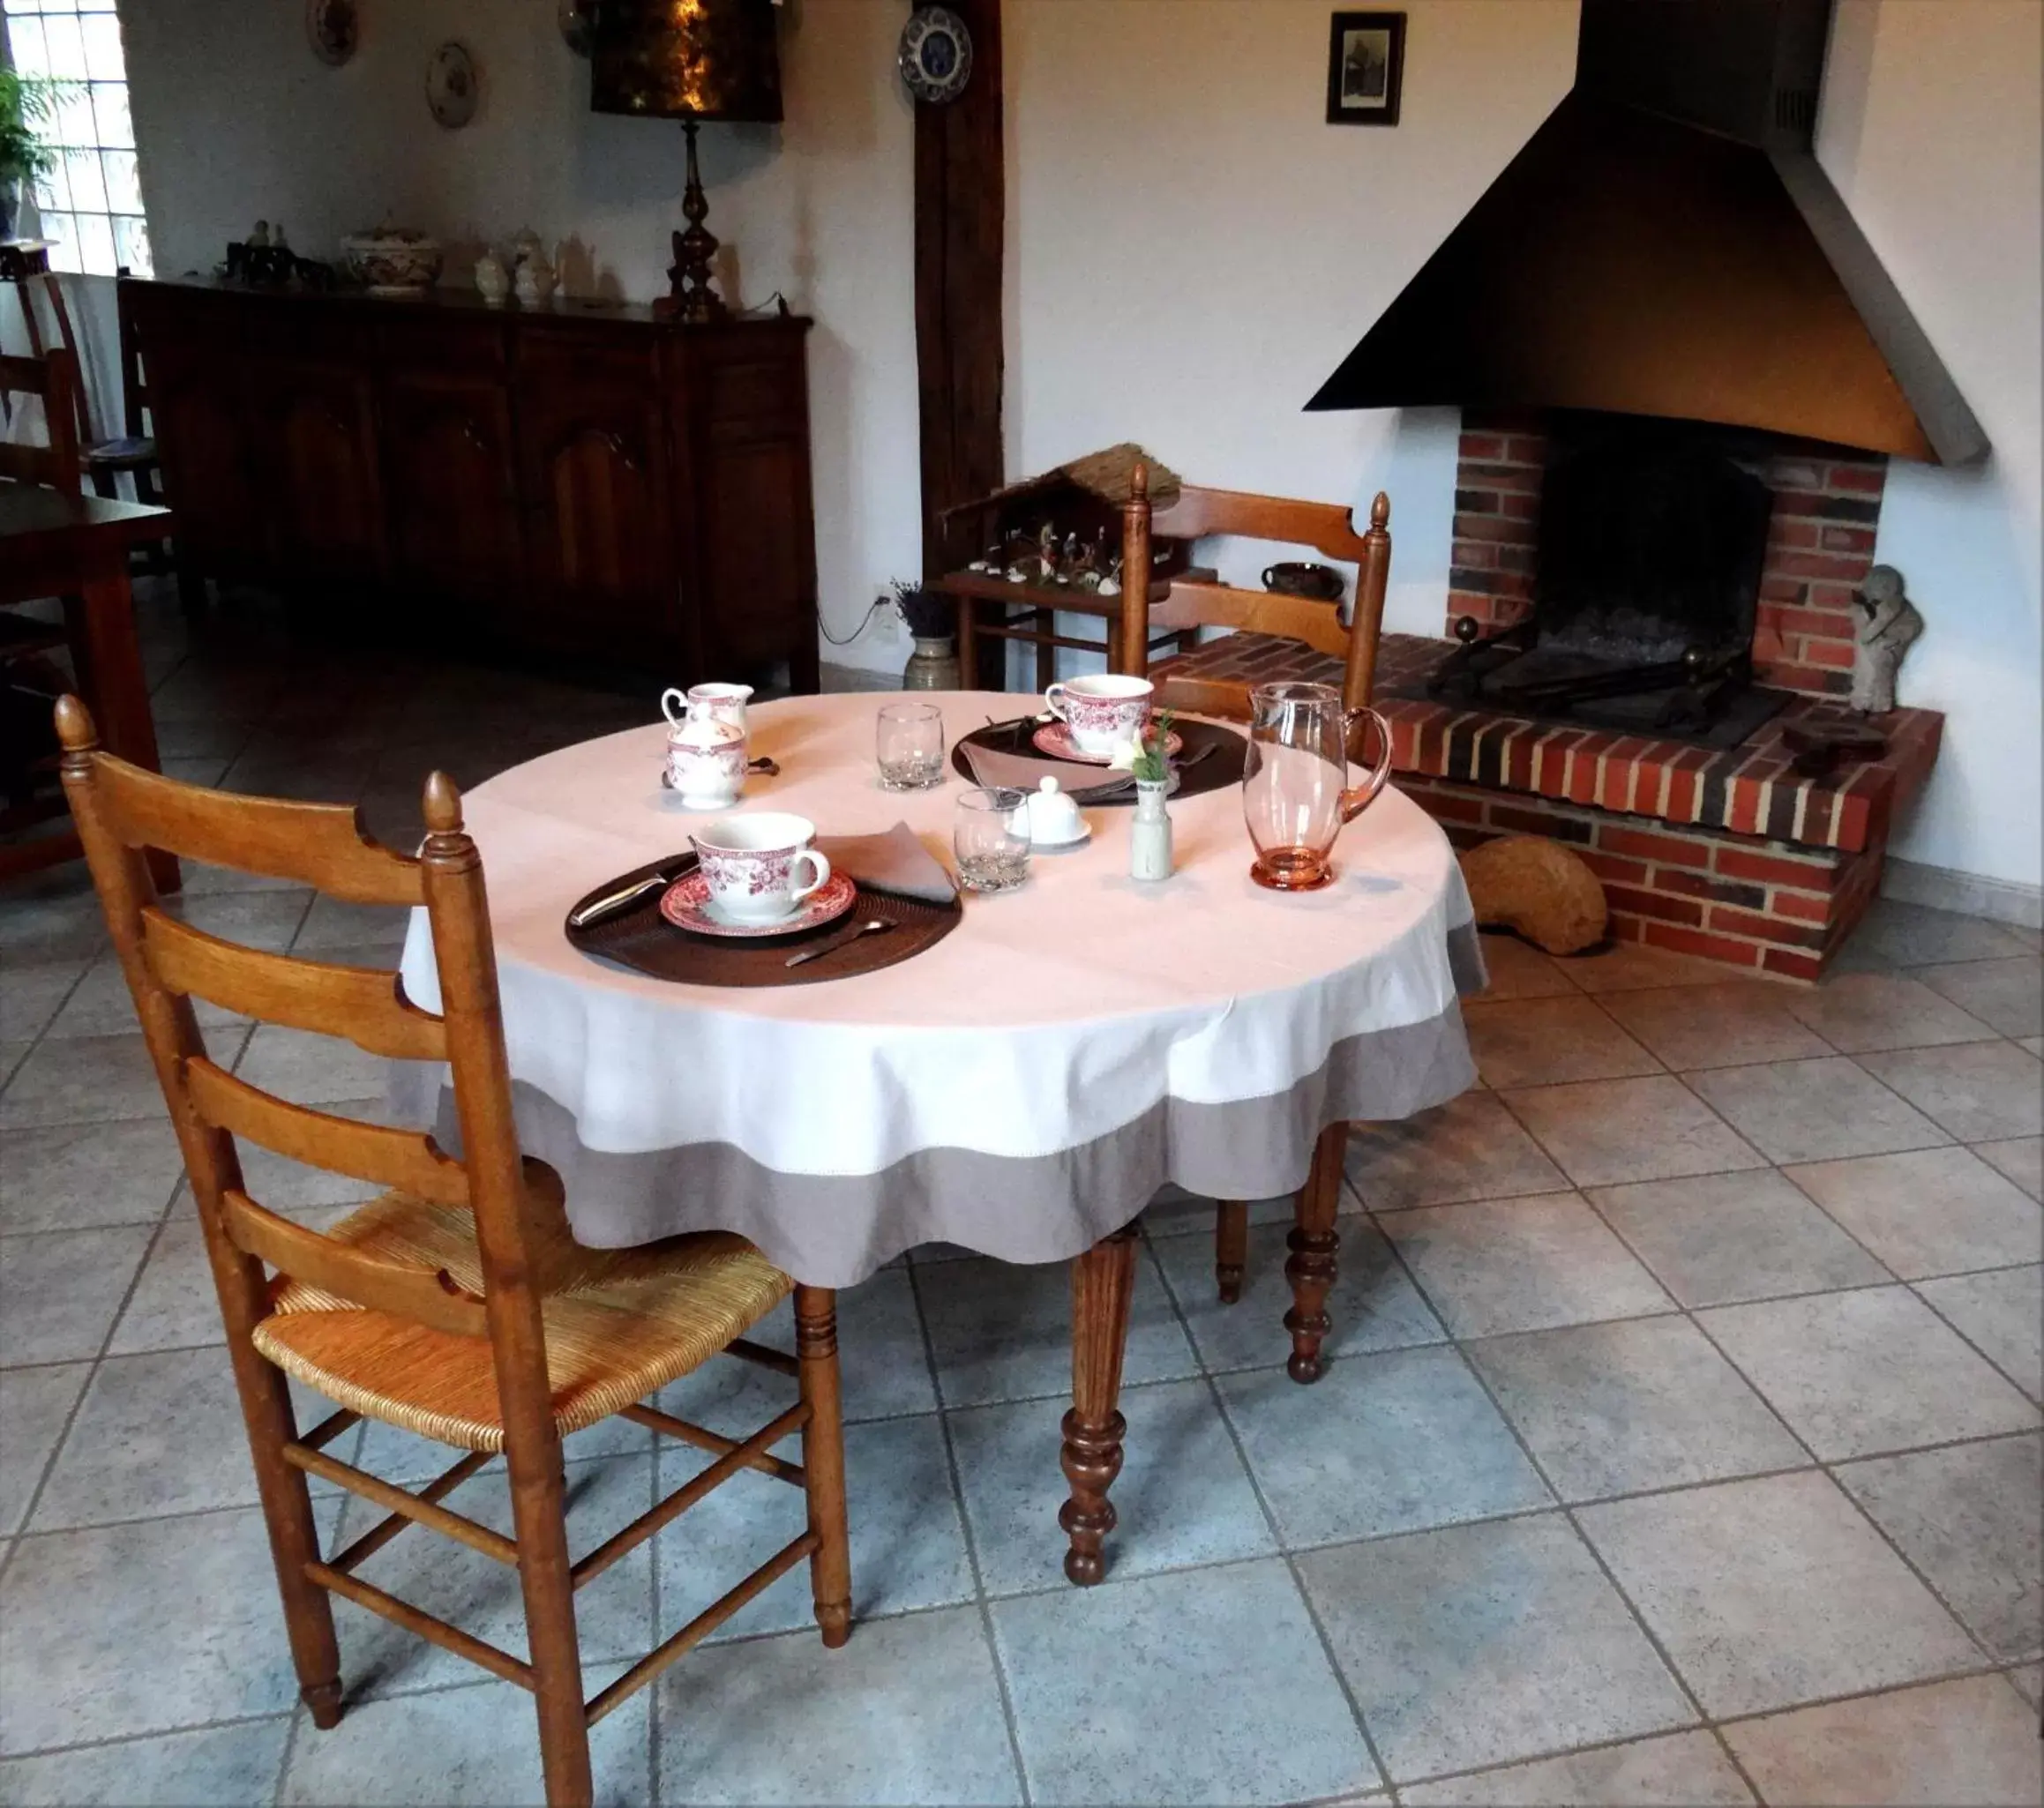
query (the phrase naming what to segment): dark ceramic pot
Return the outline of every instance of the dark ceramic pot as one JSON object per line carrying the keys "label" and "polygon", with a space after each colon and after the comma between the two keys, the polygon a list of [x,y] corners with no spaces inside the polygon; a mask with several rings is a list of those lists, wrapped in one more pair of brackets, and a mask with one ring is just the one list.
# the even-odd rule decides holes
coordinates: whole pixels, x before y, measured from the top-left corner
{"label": "dark ceramic pot", "polygon": [[1344,593],[1344,583],[1340,573],[1329,566],[1312,562],[1283,562],[1269,567],[1262,572],[1262,582],[1266,591],[1329,601],[1339,601]]}

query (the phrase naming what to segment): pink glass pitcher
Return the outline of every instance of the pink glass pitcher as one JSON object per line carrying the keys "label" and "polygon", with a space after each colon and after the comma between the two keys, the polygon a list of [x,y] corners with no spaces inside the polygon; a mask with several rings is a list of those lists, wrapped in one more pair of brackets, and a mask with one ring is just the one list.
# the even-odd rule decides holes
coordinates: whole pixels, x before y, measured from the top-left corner
{"label": "pink glass pitcher", "polygon": [[[1332,686],[1308,682],[1260,685],[1251,691],[1252,718],[1243,792],[1247,830],[1257,854],[1250,876],[1260,885],[1274,889],[1300,891],[1320,888],[1334,878],[1330,851],[1340,831],[1377,796],[1389,776],[1392,760],[1390,728],[1374,709],[1344,710],[1340,692]],[[1359,787],[1347,788],[1347,750],[1356,725],[1366,717],[1375,728],[1378,759]]]}

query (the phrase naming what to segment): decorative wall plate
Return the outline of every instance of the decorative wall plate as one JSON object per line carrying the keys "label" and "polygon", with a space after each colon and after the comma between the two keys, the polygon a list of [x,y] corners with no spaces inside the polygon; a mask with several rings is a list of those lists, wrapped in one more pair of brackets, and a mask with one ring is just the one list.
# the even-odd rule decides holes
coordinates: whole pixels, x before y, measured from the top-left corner
{"label": "decorative wall plate", "polygon": [[458,41],[448,41],[437,47],[429,59],[425,82],[427,101],[433,118],[445,128],[454,129],[467,125],[474,116],[480,99],[480,75],[468,47]]}
{"label": "decorative wall plate", "polygon": [[591,55],[593,29],[593,0],[557,0],[557,24],[563,40],[573,53],[586,59]]}
{"label": "decorative wall plate", "polygon": [[305,23],[308,40],[317,59],[333,67],[346,64],[355,53],[359,42],[359,18],[356,0],[305,0]]}
{"label": "decorative wall plate", "polygon": [[953,101],[964,91],[971,72],[973,51],[970,32],[962,19],[941,4],[919,6],[905,26],[900,41],[899,64],[905,85],[917,98],[936,105]]}

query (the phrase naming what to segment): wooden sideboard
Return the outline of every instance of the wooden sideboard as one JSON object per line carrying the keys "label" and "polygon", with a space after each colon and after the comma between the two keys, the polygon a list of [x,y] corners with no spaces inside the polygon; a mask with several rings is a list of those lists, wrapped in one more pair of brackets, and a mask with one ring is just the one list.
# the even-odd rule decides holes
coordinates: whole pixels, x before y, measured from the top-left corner
{"label": "wooden sideboard", "polygon": [[144,364],[167,501],[177,512],[181,558],[199,576],[259,580],[328,608],[387,594],[421,627],[496,639],[535,652],[658,672],[669,683],[750,675],[786,659],[797,690],[817,688],[816,594],[805,349],[809,320],[796,316],[682,327],[632,305],[568,304],[527,311],[445,288],[418,298],[251,290],[208,282],[126,280],[121,286]]}

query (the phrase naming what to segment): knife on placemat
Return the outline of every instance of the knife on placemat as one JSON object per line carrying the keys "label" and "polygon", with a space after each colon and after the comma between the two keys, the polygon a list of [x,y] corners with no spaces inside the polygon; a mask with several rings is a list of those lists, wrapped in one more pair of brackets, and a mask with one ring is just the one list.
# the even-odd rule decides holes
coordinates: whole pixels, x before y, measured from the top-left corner
{"label": "knife on placemat", "polygon": [[666,889],[695,863],[693,855],[640,878],[623,884],[569,912],[567,927],[577,930],[583,930],[625,910],[654,891]]}
{"label": "knife on placemat", "polygon": [[792,968],[835,952],[870,934],[885,933],[895,926],[891,919],[873,918],[852,924],[790,956],[783,963],[787,968]]}

